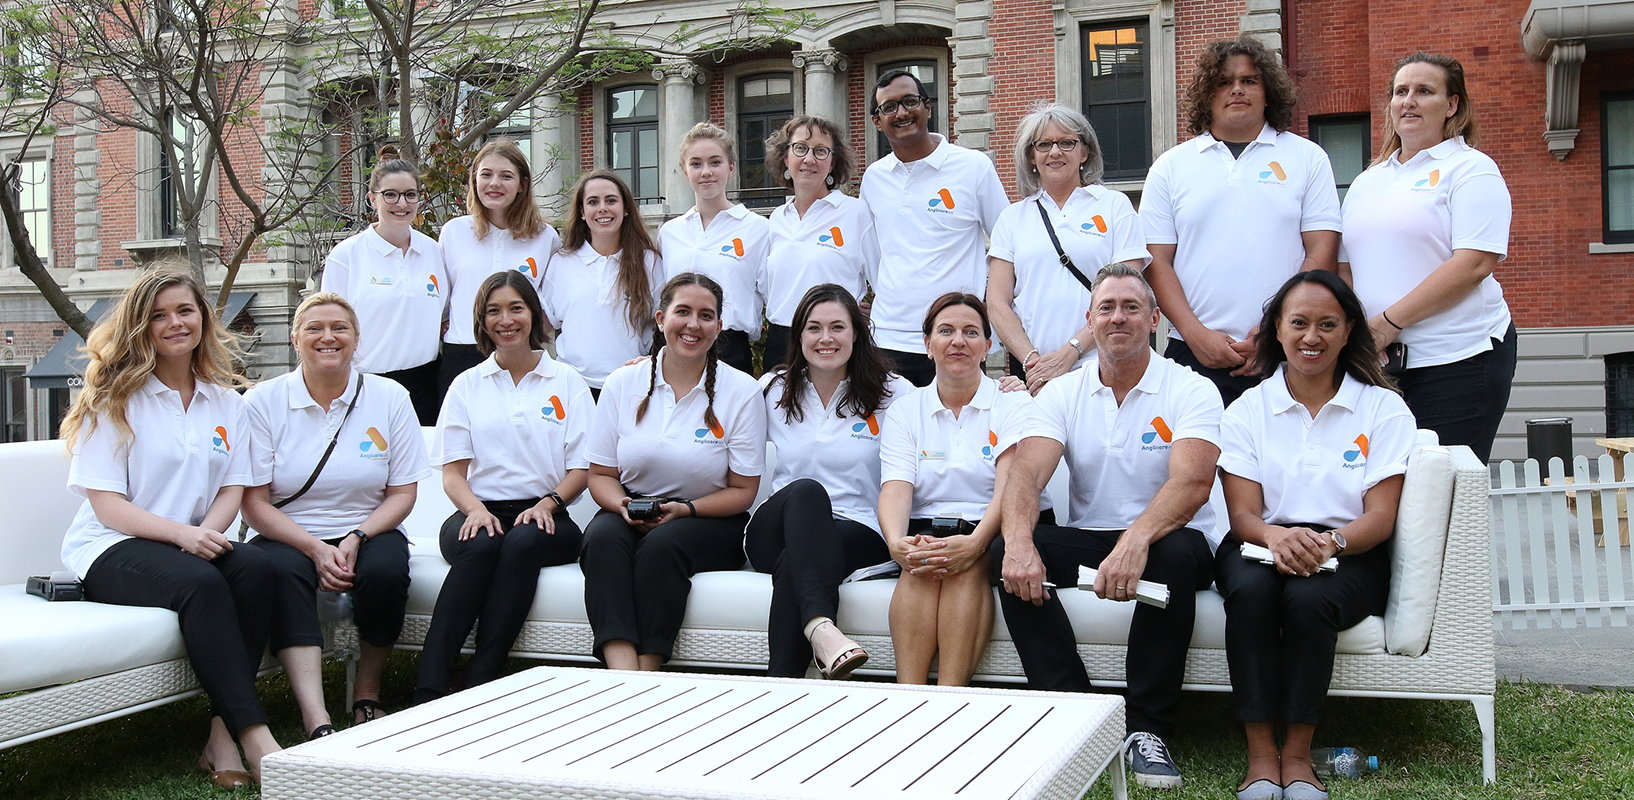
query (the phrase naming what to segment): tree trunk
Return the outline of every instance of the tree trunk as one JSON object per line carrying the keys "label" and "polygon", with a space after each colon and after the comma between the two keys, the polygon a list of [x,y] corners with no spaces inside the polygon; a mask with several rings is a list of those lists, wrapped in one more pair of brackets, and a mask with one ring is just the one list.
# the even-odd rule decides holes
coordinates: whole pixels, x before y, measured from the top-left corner
{"label": "tree trunk", "polygon": [[63,288],[59,286],[39,258],[11,192],[0,185],[0,214],[3,218],[9,234],[20,270],[39,290],[61,321],[84,339],[88,339],[94,324],[69,298]]}

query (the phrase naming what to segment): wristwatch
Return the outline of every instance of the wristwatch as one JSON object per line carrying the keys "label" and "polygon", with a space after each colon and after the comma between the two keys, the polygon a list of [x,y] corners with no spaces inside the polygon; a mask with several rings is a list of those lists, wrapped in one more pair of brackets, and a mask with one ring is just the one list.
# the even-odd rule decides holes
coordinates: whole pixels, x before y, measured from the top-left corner
{"label": "wristwatch", "polygon": [[1076,337],[1069,339],[1068,345],[1069,344],[1074,347],[1080,357],[1083,355],[1083,348],[1081,342]]}
{"label": "wristwatch", "polygon": [[1337,549],[1335,555],[1343,554],[1347,548],[1348,544],[1343,534],[1339,529],[1329,531],[1330,537]]}
{"label": "wristwatch", "polygon": [[342,537],[343,539],[350,536],[355,535],[359,538],[360,544],[367,541],[369,537],[360,529],[354,528]]}

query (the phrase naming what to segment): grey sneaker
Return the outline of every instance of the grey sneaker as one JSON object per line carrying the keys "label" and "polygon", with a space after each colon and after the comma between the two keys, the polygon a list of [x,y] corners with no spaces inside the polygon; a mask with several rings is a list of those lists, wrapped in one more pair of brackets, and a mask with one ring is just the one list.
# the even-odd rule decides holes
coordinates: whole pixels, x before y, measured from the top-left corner
{"label": "grey sneaker", "polygon": [[1182,784],[1182,776],[1170,755],[1167,747],[1161,738],[1148,732],[1134,732],[1127,737],[1123,747],[1126,760],[1138,786],[1149,788],[1179,788]]}

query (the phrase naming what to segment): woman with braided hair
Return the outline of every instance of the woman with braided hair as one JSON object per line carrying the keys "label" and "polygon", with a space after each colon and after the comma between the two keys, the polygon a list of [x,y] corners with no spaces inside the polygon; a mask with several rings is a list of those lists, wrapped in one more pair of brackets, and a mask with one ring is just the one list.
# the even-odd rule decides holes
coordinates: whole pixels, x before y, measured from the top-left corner
{"label": "woman with braided hair", "polygon": [[670,278],[662,289],[655,321],[666,342],[656,357],[615,370],[606,379],[588,442],[589,490],[601,509],[587,526],[580,559],[595,656],[612,669],[657,670],[670,656],[683,619],[692,575],[702,571],[737,570],[744,564],[743,534],[764,466],[766,412],[759,386],[751,377],[719,361],[715,346],[721,330],[722,289],[712,278],[687,271]]}

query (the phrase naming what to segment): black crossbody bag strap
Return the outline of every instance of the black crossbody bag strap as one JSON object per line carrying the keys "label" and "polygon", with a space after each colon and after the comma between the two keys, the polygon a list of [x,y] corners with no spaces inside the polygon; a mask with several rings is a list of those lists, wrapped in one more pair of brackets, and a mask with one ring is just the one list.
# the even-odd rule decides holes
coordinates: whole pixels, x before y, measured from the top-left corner
{"label": "black crossbody bag strap", "polygon": [[305,494],[313,485],[332,454],[337,444],[339,435],[353,411],[356,409],[366,375],[359,374],[359,385],[343,418],[328,446],[311,474],[303,486],[289,497],[272,504],[274,508],[281,508],[295,501]]}
{"label": "black crossbody bag strap", "polygon": [[1092,281],[1080,270],[1076,267],[1069,255],[1065,253],[1050,219],[1040,199],[1036,204],[1045,229],[1059,257],[1060,262],[1076,279],[1088,291],[1092,291]]}

